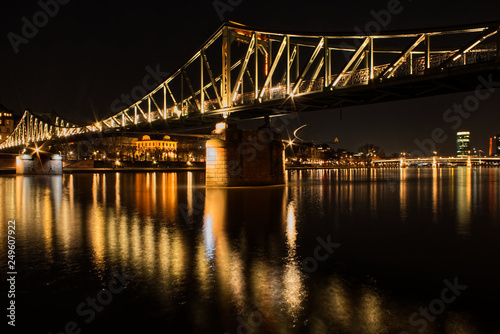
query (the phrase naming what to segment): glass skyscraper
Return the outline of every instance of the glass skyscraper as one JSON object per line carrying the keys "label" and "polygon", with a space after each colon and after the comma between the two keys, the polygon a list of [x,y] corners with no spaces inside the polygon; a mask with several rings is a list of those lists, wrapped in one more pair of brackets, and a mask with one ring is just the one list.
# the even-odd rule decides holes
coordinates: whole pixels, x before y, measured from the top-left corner
{"label": "glass skyscraper", "polygon": [[471,151],[470,144],[470,133],[469,131],[465,131],[463,132],[457,132],[457,157],[460,157],[469,156]]}

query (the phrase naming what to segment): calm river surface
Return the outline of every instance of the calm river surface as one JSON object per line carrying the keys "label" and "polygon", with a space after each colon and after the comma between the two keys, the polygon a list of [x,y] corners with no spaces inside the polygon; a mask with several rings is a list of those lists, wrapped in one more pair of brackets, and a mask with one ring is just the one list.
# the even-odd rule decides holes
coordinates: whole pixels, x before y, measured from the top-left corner
{"label": "calm river surface", "polygon": [[[500,168],[361,169],[304,171],[287,171],[287,184],[283,186],[223,189],[205,188],[203,172],[118,174],[66,174],[62,176],[0,176],[1,267],[3,278],[7,272],[7,226],[9,219],[16,222],[16,332],[21,333],[421,333],[500,333]],[[2,308],[6,314],[8,286],[2,278]]]}

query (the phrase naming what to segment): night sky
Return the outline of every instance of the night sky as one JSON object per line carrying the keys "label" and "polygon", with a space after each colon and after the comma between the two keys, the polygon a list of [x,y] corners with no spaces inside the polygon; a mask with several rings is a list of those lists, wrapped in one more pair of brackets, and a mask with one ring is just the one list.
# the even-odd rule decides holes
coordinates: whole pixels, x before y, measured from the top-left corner
{"label": "night sky", "polygon": [[[110,114],[112,102],[141,83],[147,72],[146,67],[159,67],[162,72],[173,72],[189,58],[222,23],[212,1],[94,1],[72,0],[59,6],[58,12],[25,44],[20,44],[16,54],[7,36],[11,32],[20,35],[24,17],[31,21],[41,7],[37,1],[16,1],[1,1],[0,18],[0,103],[20,115],[26,107],[38,113],[56,112],[77,123],[88,122]],[[488,138],[500,132],[500,92],[496,92],[456,129],[443,120],[443,113],[455,103],[461,103],[468,94],[450,95],[360,107],[343,108],[341,120],[339,110],[332,110],[300,114],[296,122],[290,125],[290,133],[297,126],[308,124],[300,133],[300,137],[317,142],[339,139],[338,147],[354,150],[365,143],[373,143],[382,147],[387,153],[411,151],[417,148],[415,141],[429,138],[433,129],[439,127],[446,131],[448,140],[436,147],[440,154],[452,154],[455,150],[455,134],[457,130],[470,130],[473,146],[487,151]],[[236,21],[251,26],[288,31],[352,32],[356,26],[363,30],[366,23],[373,20],[371,12],[386,9],[389,1],[279,1],[217,0],[226,3],[234,3],[233,10],[223,13],[223,19]],[[488,22],[500,20],[500,2],[496,0],[455,1],[401,0],[403,11],[393,17],[385,30],[416,29]]]}

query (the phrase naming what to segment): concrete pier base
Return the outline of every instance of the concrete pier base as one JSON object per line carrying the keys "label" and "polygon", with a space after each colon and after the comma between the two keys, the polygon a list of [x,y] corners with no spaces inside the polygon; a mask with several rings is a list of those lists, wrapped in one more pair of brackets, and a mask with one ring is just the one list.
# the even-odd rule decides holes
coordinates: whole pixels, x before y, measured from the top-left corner
{"label": "concrete pier base", "polygon": [[31,156],[29,155],[21,155],[16,158],[16,174],[21,175],[60,175],[63,173],[62,164],[62,160],[61,156],[57,155],[48,154],[42,153],[36,153]]}
{"label": "concrete pier base", "polygon": [[223,187],[269,185],[284,184],[284,153],[282,140],[280,135],[265,127],[257,131],[253,130],[242,130],[224,123],[219,123],[212,133],[213,138],[206,143],[206,187]]}

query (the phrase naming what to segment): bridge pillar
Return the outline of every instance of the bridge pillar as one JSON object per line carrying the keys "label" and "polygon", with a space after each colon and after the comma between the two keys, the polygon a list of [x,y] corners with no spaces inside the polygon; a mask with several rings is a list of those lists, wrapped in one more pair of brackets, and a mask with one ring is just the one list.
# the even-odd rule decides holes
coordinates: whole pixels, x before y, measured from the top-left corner
{"label": "bridge pillar", "polygon": [[16,174],[21,175],[61,175],[63,170],[62,167],[62,157],[58,155],[49,154],[41,153],[36,153],[31,156],[29,155],[21,155],[16,158]]}
{"label": "bridge pillar", "polygon": [[257,131],[253,130],[242,130],[225,123],[217,123],[215,131],[212,132],[213,138],[206,142],[206,187],[215,187],[247,186],[284,184],[284,151],[281,136],[265,126]]}

